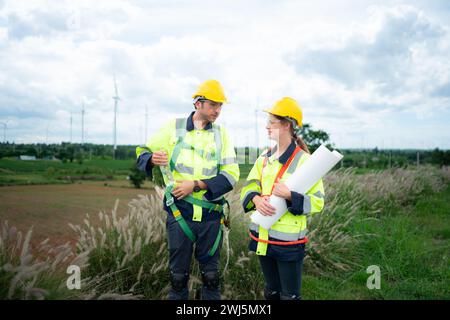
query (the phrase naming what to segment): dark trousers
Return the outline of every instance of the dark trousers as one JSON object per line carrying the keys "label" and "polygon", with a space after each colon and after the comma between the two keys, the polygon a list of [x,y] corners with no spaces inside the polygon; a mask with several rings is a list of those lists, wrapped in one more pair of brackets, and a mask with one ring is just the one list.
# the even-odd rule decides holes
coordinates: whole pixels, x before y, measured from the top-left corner
{"label": "dark trousers", "polygon": [[266,299],[280,299],[284,300],[301,299],[300,293],[301,289],[301,277],[303,262],[303,258],[297,261],[291,262],[280,261],[270,257],[264,256],[259,256],[260,263],[265,280],[265,295]]}
{"label": "dark trousers", "polygon": [[[175,275],[179,278],[184,275],[184,285],[177,285],[175,289],[173,283],[168,296],[170,300],[187,300],[189,296],[188,282],[192,257],[193,252],[199,263],[203,284],[201,294],[202,299],[207,300],[220,300],[220,288],[218,284],[219,278],[219,263],[220,251],[222,244],[222,238],[216,253],[211,257],[207,256],[209,251],[213,246],[220,228],[220,220],[196,222],[185,220],[197,238],[195,245],[185,234],[173,216],[169,213],[166,224],[168,237],[169,251],[169,265],[171,276]],[[208,257],[207,261],[203,261],[205,257]]]}

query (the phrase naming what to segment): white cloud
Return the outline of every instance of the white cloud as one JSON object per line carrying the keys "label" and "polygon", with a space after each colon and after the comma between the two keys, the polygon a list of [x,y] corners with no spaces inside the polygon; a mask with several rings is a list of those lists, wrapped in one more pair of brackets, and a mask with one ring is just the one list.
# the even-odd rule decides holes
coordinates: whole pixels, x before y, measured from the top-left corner
{"label": "white cloud", "polygon": [[[113,111],[113,74],[116,74],[120,96],[118,125],[119,143],[142,144],[145,105],[152,116],[150,134],[171,117],[187,115],[192,109],[190,96],[198,83],[208,78],[218,78],[223,84],[232,104],[224,107],[220,121],[228,126],[238,144],[251,144],[255,142],[254,109],[267,107],[284,95],[294,96],[304,108],[305,121],[330,133],[340,147],[360,146],[361,142],[351,138],[358,135],[376,136],[386,118],[395,119],[404,112],[415,115],[409,121],[427,121],[448,110],[450,100],[449,29],[426,4],[397,6],[394,0],[383,6],[370,6],[363,1],[301,3],[297,1],[264,2],[254,0],[249,2],[233,1],[208,3],[194,7],[191,2],[102,1],[63,2],[46,7],[46,1],[34,2],[8,1],[0,13],[0,88],[0,118],[13,120],[15,140],[33,141],[33,133],[22,124],[36,123],[35,139],[41,139],[47,122],[51,124],[54,141],[68,140],[70,112],[79,112],[84,101],[87,109],[86,119],[87,141],[111,144]],[[264,130],[264,114],[259,114],[259,140],[261,145],[266,142]],[[401,122],[399,127],[384,134],[402,134]],[[73,125],[80,126],[79,115]]]}

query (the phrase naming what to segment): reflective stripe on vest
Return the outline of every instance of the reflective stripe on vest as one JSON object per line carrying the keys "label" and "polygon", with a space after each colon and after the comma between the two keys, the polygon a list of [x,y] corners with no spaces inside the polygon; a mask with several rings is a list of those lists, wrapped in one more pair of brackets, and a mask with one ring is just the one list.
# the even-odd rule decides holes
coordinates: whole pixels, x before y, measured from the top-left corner
{"label": "reflective stripe on vest", "polygon": [[[293,241],[298,240],[303,238],[307,235],[308,231],[307,229],[303,230],[298,233],[287,233],[271,229],[268,232],[269,237],[280,240],[285,241]],[[249,225],[249,229],[257,233],[259,233],[259,225],[255,224],[256,223],[252,223]]]}
{"label": "reflective stripe on vest", "polygon": [[[259,238],[258,238],[251,233],[251,231],[249,231],[249,236],[254,240],[258,242],[258,244],[262,244],[266,245],[266,249],[268,244],[283,246],[287,246],[294,245],[303,244],[308,242],[308,238],[306,238],[306,237],[299,240],[291,241],[283,241],[267,240]],[[258,249],[257,254],[260,255],[264,255],[266,254],[262,254]]]}

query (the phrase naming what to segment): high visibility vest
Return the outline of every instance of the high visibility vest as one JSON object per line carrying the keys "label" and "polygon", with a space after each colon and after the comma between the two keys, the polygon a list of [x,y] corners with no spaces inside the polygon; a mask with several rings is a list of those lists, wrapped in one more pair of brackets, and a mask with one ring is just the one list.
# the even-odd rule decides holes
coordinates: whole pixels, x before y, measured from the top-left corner
{"label": "high visibility vest", "polygon": [[[319,180],[304,196],[303,211],[303,215],[294,215],[289,210],[268,230],[254,223],[250,223],[249,229],[258,233],[258,238],[262,240],[267,240],[271,238],[282,241],[295,241],[304,238],[307,234],[307,217],[321,211],[324,205],[324,189],[322,180]],[[273,185],[278,174],[283,165],[272,154],[267,160],[265,166],[264,163],[268,153],[263,153],[256,161],[245,182],[241,192],[241,201],[245,207],[246,211],[256,210],[253,202],[248,199],[254,192],[265,195],[271,194]],[[292,173],[306,161],[310,155],[304,151],[300,151],[295,155],[280,181],[283,182],[287,180]],[[268,243],[261,241],[258,244],[256,253],[259,255],[266,255]]]}
{"label": "high visibility vest", "polygon": [[[173,180],[197,180],[206,179],[214,177],[219,173],[225,176],[229,183],[234,186],[239,178],[239,169],[236,158],[234,147],[225,129],[213,123],[210,130],[196,129],[187,132],[186,128],[187,118],[180,118],[169,122],[156,134],[150,138],[146,146],[137,148],[136,153],[137,157],[146,152],[164,151],[168,154],[169,162],[169,168],[172,172]],[[201,221],[202,217],[202,207],[197,205],[193,205],[194,210],[193,217],[193,221]],[[208,190],[202,190],[198,192],[193,192],[192,196],[197,199],[205,200],[204,195]],[[164,175],[165,184],[169,184],[168,177]]]}

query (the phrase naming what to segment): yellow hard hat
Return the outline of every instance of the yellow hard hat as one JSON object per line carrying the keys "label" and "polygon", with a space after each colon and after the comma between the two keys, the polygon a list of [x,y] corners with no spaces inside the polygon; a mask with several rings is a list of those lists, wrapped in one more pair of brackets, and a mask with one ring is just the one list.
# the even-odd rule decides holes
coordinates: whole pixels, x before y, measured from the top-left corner
{"label": "yellow hard hat", "polygon": [[302,125],[302,111],[300,106],[297,101],[289,97],[284,97],[279,100],[273,105],[271,109],[263,110],[274,115],[284,117],[288,117],[292,119],[296,120],[298,126],[301,127]]}
{"label": "yellow hard hat", "polygon": [[203,97],[214,102],[227,103],[227,99],[225,95],[224,91],[220,83],[216,80],[206,80],[206,81],[202,83],[192,97],[193,98],[199,97]]}

